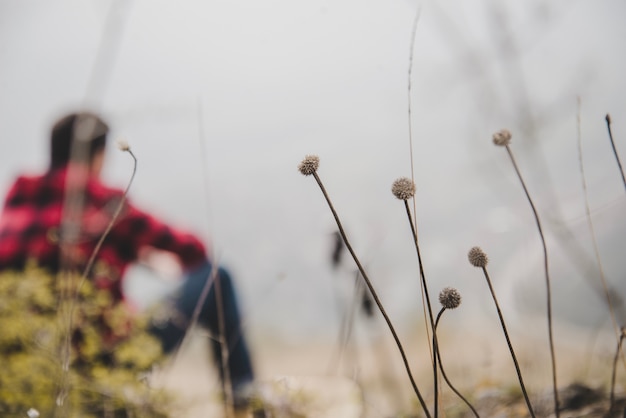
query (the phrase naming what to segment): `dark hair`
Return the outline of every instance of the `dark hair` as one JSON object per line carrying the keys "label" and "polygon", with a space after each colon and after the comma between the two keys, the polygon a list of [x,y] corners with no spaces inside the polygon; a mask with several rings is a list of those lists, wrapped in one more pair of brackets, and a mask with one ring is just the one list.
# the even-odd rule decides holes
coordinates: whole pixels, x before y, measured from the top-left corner
{"label": "dark hair", "polygon": [[[77,162],[91,163],[95,155],[104,149],[106,144],[106,138],[109,131],[108,125],[96,114],[88,112],[76,112],[63,117],[54,124],[51,134],[50,163],[53,168],[65,166],[73,157]],[[75,146],[77,147],[73,152],[72,149]]]}

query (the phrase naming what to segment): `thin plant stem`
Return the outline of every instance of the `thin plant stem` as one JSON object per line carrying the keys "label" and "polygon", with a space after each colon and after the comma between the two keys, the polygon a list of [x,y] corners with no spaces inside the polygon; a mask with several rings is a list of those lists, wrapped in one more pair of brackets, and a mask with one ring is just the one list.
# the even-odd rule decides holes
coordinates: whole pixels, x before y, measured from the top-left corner
{"label": "thin plant stem", "polygon": [[623,327],[618,341],[616,352],[614,358],[612,372],[611,384],[610,397],[610,411],[613,411],[615,406],[615,392],[616,372],[618,360],[620,355],[622,346],[623,340],[626,336],[626,331]]}
{"label": "thin plant stem", "polygon": [[509,336],[499,304],[496,297],[490,278],[487,271],[486,267],[482,267],[487,283],[496,307],[499,318],[508,347],[512,357],[518,378],[529,412],[533,418],[536,418],[526,390],[523,380],[520,367],[511,342]]}
{"label": "thin plant stem", "polygon": [[[430,337],[429,329],[432,330],[434,341],[434,322],[431,304],[426,280],[418,241],[417,230],[417,224],[413,222],[410,209],[407,200],[404,200],[404,204],[412,233],[417,255],[421,282],[421,287],[423,296],[424,304],[427,308],[428,312],[428,318],[430,322],[430,328],[427,323],[426,329],[427,331],[427,337]],[[433,365],[434,377],[434,393],[435,397],[434,402],[434,414],[435,418],[438,418],[438,395],[439,389],[437,383],[437,357],[434,353],[434,349],[430,344],[430,338],[426,338],[429,343],[429,352],[431,355],[431,361]]]}
{"label": "thin plant stem", "polygon": [[390,319],[379,298],[367,274],[361,264],[351,245],[348,240],[345,232],[328,194],[321,180],[315,171],[313,175],[324,196],[336,222],[342,238],[347,248],[355,262],[377,306],[384,318],[399,350],[409,379],[427,418],[431,418],[430,413],[414,379],[403,347]]}
{"label": "thin plant stem", "polygon": [[[445,307],[441,309],[436,318],[433,335],[433,344],[435,355],[436,362],[438,361],[439,370],[441,371],[442,376],[452,391],[468,406],[475,416],[476,418],[480,418],[479,414],[471,404],[452,384],[446,374],[442,363],[436,331],[441,317],[446,308]],[[437,384],[435,381],[435,388]]]}
{"label": "thin plant stem", "polygon": [[[201,293],[201,297],[195,307],[191,324],[194,325],[198,320],[201,308],[208,294],[210,287],[210,282],[214,282],[218,319],[219,333],[218,340],[220,345],[222,361],[223,388],[226,404],[226,416],[230,417],[234,415],[233,406],[233,396],[231,384],[230,372],[227,366],[229,354],[228,343],[226,340],[225,325],[223,311],[223,302],[219,277],[215,274],[217,273],[216,265],[212,265],[211,280],[208,280]],[[208,172],[208,166],[206,154],[206,146],[205,133],[203,119],[203,108],[201,98],[198,98],[197,107],[198,129],[198,137],[201,150],[203,175],[206,212],[210,213],[209,206],[210,184]],[[188,328],[184,338],[187,336],[190,328]],[[207,230],[209,229],[207,224]]]}
{"label": "thin plant stem", "polygon": [[[80,291],[87,278],[89,275],[104,241],[110,232],[122,211],[129,191],[134,179],[137,169],[137,158],[129,147],[126,151],[130,154],[133,159],[133,169],[131,177],[125,189],[113,215],[106,228],[100,237],[84,269],[79,282],[75,289],[73,297],[69,301],[67,327],[61,353],[62,359],[62,374],[59,386],[59,393],[57,397],[57,406],[62,407],[68,393],[68,389],[70,365],[71,341],[74,311],[80,295]],[[62,413],[57,409],[57,412]]]}
{"label": "thin plant stem", "polygon": [[[212,339],[220,344],[220,351],[222,359],[222,365],[223,387],[225,399],[225,410],[226,416],[232,416],[233,396],[230,380],[229,370],[227,366],[229,357],[228,342],[232,345],[236,342],[240,335],[233,336],[232,340],[227,342],[225,331],[225,324],[223,316],[223,302],[219,280],[218,269],[219,263],[213,260],[209,276],[202,289],[193,311],[192,316],[187,323],[186,330],[180,345],[177,351],[176,358],[181,353],[188,342],[191,334],[191,331],[198,322],[203,306],[213,285],[216,295],[216,307],[218,315],[218,337],[211,336]],[[175,357],[173,363],[177,362]]]}
{"label": "thin plant stem", "polygon": [[508,143],[505,147],[522,186],[528,201],[532,209],[541,240],[544,258],[544,266],[546,285],[547,307],[547,312],[548,332],[551,361],[554,407],[555,417],[560,418],[559,405],[559,400],[557,380],[557,373],[556,360],[553,337],[552,310],[551,285],[549,275],[547,246],[537,211],[529,193],[527,188]]}
{"label": "thin plant stem", "polygon": [[625,189],[626,187],[626,179],[619,156],[617,152],[613,138],[612,132],[611,125],[612,122],[609,114],[607,114],[605,118],[606,123],[610,141],[611,143],[612,149],[618,165],[623,182]]}
{"label": "thin plant stem", "polygon": [[[413,149],[412,114],[412,77],[414,50],[416,36],[418,25],[421,15],[421,6],[419,6],[414,19],[411,34],[411,38],[409,54],[408,83],[407,95],[408,113],[409,152],[410,160],[411,179],[415,185]],[[429,347],[429,353],[431,357],[431,363],[433,360],[432,348],[430,345],[430,330],[428,326],[426,316],[425,289],[422,282],[420,282],[420,286],[424,321]],[[416,201],[417,200],[413,199],[413,217],[417,219]],[[417,225],[415,225],[412,230],[413,235],[417,237]],[[420,271],[423,275],[421,268],[421,259],[418,252],[418,259],[420,263]],[[432,312],[430,312],[430,317],[431,329],[432,327]],[[430,306],[430,301],[427,302]],[[417,238],[415,240],[417,244]]]}
{"label": "thin plant stem", "polygon": [[[214,270],[216,273],[214,281],[214,287],[216,298],[216,304],[219,334],[219,341],[221,352],[221,358],[223,378],[223,386],[225,401],[226,416],[230,418],[234,416],[233,390],[232,392],[230,373],[228,366],[229,358],[229,351],[227,343],[227,338],[225,328],[225,323],[223,305],[223,301],[221,289],[221,282],[219,274],[216,267],[212,265],[212,276]],[[197,311],[200,305],[195,306]]]}
{"label": "thin plant stem", "polygon": [[434,328],[434,322],[431,304],[428,292],[428,289],[426,281],[425,276],[418,240],[416,223],[414,223],[407,200],[404,200],[406,210],[408,219],[410,224],[417,255],[419,267],[419,272],[421,280],[422,286],[426,301],[426,305],[428,310],[428,314],[430,321],[430,329],[433,330]]}
{"label": "thin plant stem", "polygon": [[584,167],[582,148],[581,119],[581,101],[579,96],[577,103],[577,132],[578,154],[582,183],[582,187],[584,194],[585,210],[586,216],[598,269],[601,282],[606,298],[612,323],[614,328],[616,338],[619,339],[619,329],[616,318],[615,312],[606,281],[603,265],[601,259],[594,226],[592,219],[588,196],[588,192]]}

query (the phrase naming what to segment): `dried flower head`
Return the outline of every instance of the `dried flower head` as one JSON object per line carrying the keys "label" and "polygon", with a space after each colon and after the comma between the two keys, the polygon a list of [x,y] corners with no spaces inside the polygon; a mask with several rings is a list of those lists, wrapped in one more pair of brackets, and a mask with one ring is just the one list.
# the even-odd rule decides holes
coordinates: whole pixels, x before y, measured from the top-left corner
{"label": "dried flower head", "polygon": [[306,176],[311,175],[316,172],[319,166],[319,157],[316,155],[306,155],[305,157],[299,165],[298,168],[301,173]]}
{"label": "dried flower head", "polygon": [[482,268],[486,266],[488,262],[488,258],[481,248],[476,246],[472,248],[468,253],[468,257],[469,261],[473,266]]}
{"label": "dried flower head", "polygon": [[503,129],[493,134],[493,143],[498,146],[505,146],[509,145],[512,136],[510,131],[506,129]]}
{"label": "dried flower head", "polygon": [[126,140],[124,139],[118,139],[117,141],[117,145],[120,150],[126,152],[130,150],[130,146]]}
{"label": "dried flower head", "polygon": [[611,118],[610,114],[607,113],[605,117],[606,122],[609,124],[611,124],[612,121]]}
{"label": "dried flower head", "polygon": [[414,196],[415,192],[415,184],[411,179],[404,177],[396,179],[392,186],[392,192],[397,199],[403,200],[407,200]]}
{"label": "dried flower head", "polygon": [[439,300],[442,306],[447,309],[455,309],[460,305],[461,301],[461,296],[457,289],[450,287],[446,287],[440,292],[439,296]]}

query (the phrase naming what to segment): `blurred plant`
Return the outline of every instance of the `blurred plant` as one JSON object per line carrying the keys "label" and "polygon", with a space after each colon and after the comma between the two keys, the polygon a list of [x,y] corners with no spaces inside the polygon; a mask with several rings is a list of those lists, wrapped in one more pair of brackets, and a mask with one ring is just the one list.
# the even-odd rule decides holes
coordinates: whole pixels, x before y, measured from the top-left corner
{"label": "blurred plant", "polygon": [[[120,140],[117,147],[123,152],[127,152],[133,159],[133,169],[132,174],[113,215],[106,228],[97,242],[85,266],[80,279],[67,269],[63,269],[60,275],[60,281],[63,285],[60,294],[60,304],[59,308],[61,316],[65,318],[65,326],[63,342],[60,353],[62,361],[62,372],[57,395],[57,406],[56,415],[62,416],[67,413],[63,403],[69,392],[69,372],[72,353],[72,340],[75,326],[74,322],[74,312],[82,288],[96,263],[96,258],[105,239],[107,237],[125,205],[125,201],[129,190],[133,182],[137,169],[137,159],[126,140]],[[76,139],[79,143],[92,136],[95,126],[92,118],[88,118],[77,126]],[[63,244],[64,251],[72,251],[73,241]],[[80,211],[80,205],[76,205],[76,202],[69,202],[73,210]],[[71,223],[63,227],[65,228],[80,227]],[[71,196],[75,199],[83,200],[77,196]],[[74,194],[69,192],[68,196]]]}
{"label": "blurred plant", "polygon": [[437,416],[437,401],[438,397],[437,372],[436,368],[438,363],[439,369],[444,379],[450,388],[471,410],[474,415],[479,418],[479,415],[475,409],[471,404],[452,384],[446,374],[442,364],[438,341],[436,332],[441,317],[446,309],[455,309],[461,304],[461,296],[457,289],[446,287],[439,293],[439,300],[442,306],[441,309],[437,315],[433,332],[433,344],[435,356],[434,370],[435,380],[435,416]]}
{"label": "blurred plant", "polygon": [[346,247],[354,260],[377,306],[384,318],[399,350],[408,376],[411,382],[413,388],[424,411],[425,415],[429,418],[431,417],[425,402],[419,390],[412,373],[403,347],[393,325],[376,292],[367,274],[348,240],[343,227],[337,213],[321,180],[317,173],[319,166],[319,157],[315,155],[307,155],[298,166],[299,171],[306,176],[312,175],[316,181],[322,192],[332,213]]}
{"label": "blurred plant", "polygon": [[621,352],[623,341],[626,336],[626,328],[622,327],[615,354],[613,363],[612,372],[611,384],[610,395],[610,412],[614,411],[615,407],[615,386],[617,367],[618,360]]}
{"label": "blurred plant", "polygon": [[492,286],[486,267],[488,260],[487,256],[480,247],[472,247],[468,253],[469,262],[474,266],[482,269],[487,282],[488,286],[496,307],[499,318],[505,337],[507,344],[513,360],[519,381],[529,413],[534,418],[535,415],[523,381],[520,367],[511,342],[498,301]]}
{"label": "blurred plant", "polygon": [[611,126],[612,121],[610,115],[607,113],[605,117],[608,133],[612,148],[623,181],[624,186],[626,189],[626,179],[619,156],[617,152],[613,138]]}
{"label": "blurred plant", "polygon": [[509,145],[512,137],[510,131],[503,129],[493,134],[493,142],[495,145],[505,147],[509,157],[524,191],[533,213],[543,248],[547,303],[547,316],[548,328],[549,346],[551,359],[553,392],[555,417],[560,418],[556,359],[553,337],[552,312],[551,283],[549,275],[547,246],[538,214],[514,157]]}
{"label": "blurred plant", "polygon": [[[67,373],[67,417],[167,417],[174,400],[167,392],[150,388],[141,378],[151,371],[152,366],[163,358],[160,342],[147,332],[147,320],[135,317],[123,303],[112,304],[108,291],[94,288],[88,280],[80,289],[73,315],[74,327],[71,334],[72,349],[69,369]],[[0,375],[0,415],[30,416],[36,412],[42,416],[52,416],[57,407],[56,399],[63,372],[63,358],[58,355],[64,342],[64,318],[57,313],[62,282],[31,263],[24,272],[8,272],[0,274],[0,344],[0,354],[3,359],[3,371]]]}

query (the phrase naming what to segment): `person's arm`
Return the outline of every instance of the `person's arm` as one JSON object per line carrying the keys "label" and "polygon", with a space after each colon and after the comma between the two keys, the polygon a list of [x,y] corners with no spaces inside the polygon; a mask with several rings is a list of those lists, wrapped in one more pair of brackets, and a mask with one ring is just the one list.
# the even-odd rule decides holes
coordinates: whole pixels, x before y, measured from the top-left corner
{"label": "person's arm", "polygon": [[188,270],[198,266],[207,260],[207,252],[203,243],[194,235],[172,227],[153,216],[136,208],[129,203],[120,220],[112,230],[110,238],[115,244],[122,257],[129,261],[148,260],[159,252],[150,251],[156,249],[176,255],[183,269]]}

